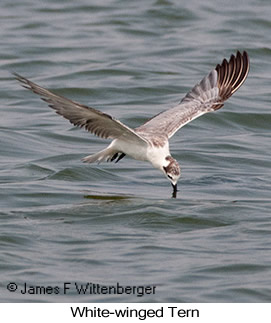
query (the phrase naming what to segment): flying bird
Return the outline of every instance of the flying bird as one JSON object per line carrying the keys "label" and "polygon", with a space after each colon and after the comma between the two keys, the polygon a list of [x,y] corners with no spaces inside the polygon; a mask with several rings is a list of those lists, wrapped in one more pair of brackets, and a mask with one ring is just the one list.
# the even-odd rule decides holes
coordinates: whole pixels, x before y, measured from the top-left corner
{"label": "flying bird", "polygon": [[177,183],[181,174],[179,163],[171,156],[169,149],[169,140],[178,130],[191,121],[200,116],[206,113],[218,110],[223,107],[224,103],[232,94],[238,90],[245,80],[249,71],[249,58],[246,50],[242,54],[238,51],[236,55],[232,55],[228,61],[225,59],[219,64],[205,77],[188,92],[184,98],[174,107],[164,111],[156,115],[137,128],[133,129],[107,114],[88,106],[81,104],[59,95],[53,93],[18,74],[14,73],[17,80],[21,82],[24,87],[39,95],[53,109],[60,115],[67,119],[74,125],[83,128],[99,137],[112,140],[108,147],[103,150],[82,159],[85,162],[89,163],[107,161],[115,161],[117,162],[127,155],[137,160],[150,162],[153,166],[161,171],[171,183],[173,190],[172,196],[176,198],[177,192]]}

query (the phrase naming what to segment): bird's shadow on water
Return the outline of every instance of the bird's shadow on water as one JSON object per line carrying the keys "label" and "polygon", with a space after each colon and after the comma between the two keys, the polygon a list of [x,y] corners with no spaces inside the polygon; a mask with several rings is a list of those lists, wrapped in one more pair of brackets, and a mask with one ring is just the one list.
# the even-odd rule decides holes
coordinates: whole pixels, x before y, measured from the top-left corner
{"label": "bird's shadow on water", "polygon": [[[154,196],[149,196],[149,198],[145,195],[145,196],[140,195],[126,194],[121,193],[115,194],[109,193],[97,193],[96,191],[94,195],[92,192],[84,192],[83,195],[84,199],[100,201],[122,201],[136,199],[142,199],[142,198],[146,199],[161,199],[161,196],[157,195],[156,197]],[[164,195],[163,199],[172,199],[176,200],[176,199],[180,198],[180,193],[178,196],[177,194],[178,190],[174,190],[171,194],[169,192],[165,197]]]}
{"label": "bird's shadow on water", "polygon": [[135,198],[135,196],[127,195],[100,195],[88,194],[83,196],[85,197],[83,198],[88,199],[105,201],[109,200],[110,201],[118,201],[130,199]]}

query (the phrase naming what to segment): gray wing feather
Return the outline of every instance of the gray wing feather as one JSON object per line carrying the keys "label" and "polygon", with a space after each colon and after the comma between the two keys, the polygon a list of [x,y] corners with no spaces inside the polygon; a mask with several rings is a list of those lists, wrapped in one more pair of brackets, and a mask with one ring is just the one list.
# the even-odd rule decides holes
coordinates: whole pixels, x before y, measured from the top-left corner
{"label": "gray wing feather", "polygon": [[142,144],[147,144],[147,141],[131,129],[109,115],[90,107],[81,104],[59,95],[55,94],[48,90],[23,77],[18,74],[14,73],[17,79],[22,83],[24,87],[39,95],[42,99],[48,103],[50,107],[56,111],[60,115],[69,120],[74,126],[84,127],[88,131],[102,138],[108,139],[125,138],[125,140]]}
{"label": "gray wing feather", "polygon": [[248,75],[249,67],[249,59],[246,51],[242,54],[238,51],[235,57],[233,54],[228,62],[225,58],[221,65],[219,63],[215,69],[210,72],[206,77],[189,92],[187,94],[178,105],[157,115],[135,130],[141,132],[145,132],[166,134],[169,138],[173,136],[175,132],[189,122],[206,113],[220,109],[223,105],[224,101],[228,99],[243,83]]}

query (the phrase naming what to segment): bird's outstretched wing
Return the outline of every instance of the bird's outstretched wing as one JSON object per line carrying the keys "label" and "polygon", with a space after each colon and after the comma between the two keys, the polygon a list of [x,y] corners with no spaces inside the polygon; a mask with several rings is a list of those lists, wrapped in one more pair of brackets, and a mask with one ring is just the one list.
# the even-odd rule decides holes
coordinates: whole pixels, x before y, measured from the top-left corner
{"label": "bird's outstretched wing", "polygon": [[194,119],[206,113],[220,109],[224,103],[232,94],[238,90],[245,80],[249,71],[249,58],[247,52],[244,51],[242,55],[238,50],[236,56],[232,55],[228,62],[225,58],[221,64],[218,64],[215,69],[210,72],[207,76],[188,93],[178,105],[155,116],[135,130],[141,133],[160,133],[168,136],[168,138],[172,137],[176,131]]}
{"label": "bird's outstretched wing", "polygon": [[113,118],[109,115],[95,109],[73,101],[62,96],[55,94],[48,90],[23,77],[18,74],[14,73],[17,80],[21,82],[24,87],[39,95],[41,99],[47,102],[51,108],[55,110],[60,115],[69,120],[75,126],[83,127],[88,131],[102,138],[115,139],[121,137],[127,141],[133,143],[138,143],[142,145],[148,145],[147,141],[133,130],[121,123],[120,121]]}

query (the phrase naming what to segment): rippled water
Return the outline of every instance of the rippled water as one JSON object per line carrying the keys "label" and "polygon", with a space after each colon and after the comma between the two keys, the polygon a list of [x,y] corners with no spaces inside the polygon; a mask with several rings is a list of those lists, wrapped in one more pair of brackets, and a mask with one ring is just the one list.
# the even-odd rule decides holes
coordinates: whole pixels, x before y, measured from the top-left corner
{"label": "rippled water", "polygon": [[[0,178],[0,249],[0,299],[4,302],[12,301],[81,302],[85,301],[122,302],[266,302],[271,300],[271,270],[270,174],[271,162],[270,131],[271,117],[270,96],[271,72],[270,23],[271,1],[190,1],[184,4],[180,1],[161,0],[141,1],[64,1],[2,0],[0,6],[1,61]],[[11,72],[17,72],[60,94],[97,108],[118,118],[133,128],[153,115],[177,103],[187,91],[225,57],[229,58],[237,49],[248,51],[251,59],[251,69],[247,81],[219,112],[206,115],[192,122],[175,135],[171,142],[171,153],[182,165],[182,177],[179,184],[180,191],[177,199],[171,199],[171,188],[165,177],[148,164],[126,158],[117,164],[85,165],[79,159],[104,147],[108,143],[72,126],[53,112],[39,98],[22,88],[14,79]],[[107,286],[118,283],[124,286],[156,285],[156,293],[144,296],[88,294],[80,296],[73,287],[67,293],[36,295],[32,293],[22,294],[20,290],[25,282],[29,286],[63,286],[64,282],[95,283]],[[9,282],[17,283],[17,291],[9,293],[6,287]]]}

